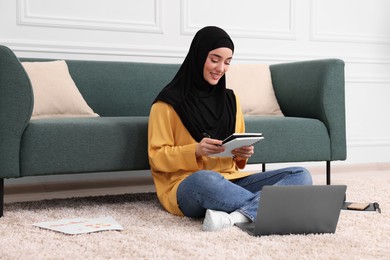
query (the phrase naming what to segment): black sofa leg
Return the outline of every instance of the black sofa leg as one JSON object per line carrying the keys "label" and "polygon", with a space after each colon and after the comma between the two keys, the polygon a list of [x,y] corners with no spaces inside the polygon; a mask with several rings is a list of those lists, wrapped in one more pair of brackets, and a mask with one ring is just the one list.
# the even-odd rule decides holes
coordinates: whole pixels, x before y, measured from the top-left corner
{"label": "black sofa leg", "polygon": [[331,163],[330,161],[326,161],[326,184],[329,185],[331,184]]}
{"label": "black sofa leg", "polygon": [[264,162],[262,165],[262,172],[265,172],[266,170],[266,164]]}
{"label": "black sofa leg", "polygon": [[0,217],[3,217],[3,213],[4,201],[4,180],[2,177],[0,180]]}

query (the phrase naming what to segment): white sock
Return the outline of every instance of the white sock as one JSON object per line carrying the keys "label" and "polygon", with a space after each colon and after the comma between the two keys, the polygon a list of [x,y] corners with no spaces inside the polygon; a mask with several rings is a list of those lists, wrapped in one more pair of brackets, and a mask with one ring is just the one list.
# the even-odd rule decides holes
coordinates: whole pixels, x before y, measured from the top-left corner
{"label": "white sock", "polygon": [[233,211],[235,212],[230,213],[231,218],[232,218],[234,223],[241,223],[250,222],[251,220],[247,217],[241,213],[237,211]]}
{"label": "white sock", "polygon": [[237,223],[250,222],[250,219],[245,216],[239,212],[237,211],[230,213],[231,214],[221,211],[219,211],[207,209],[202,228],[203,231],[215,231],[230,227]]}
{"label": "white sock", "polygon": [[226,213],[226,212],[207,209],[202,228],[203,231],[216,231],[233,226],[234,224],[230,214]]}

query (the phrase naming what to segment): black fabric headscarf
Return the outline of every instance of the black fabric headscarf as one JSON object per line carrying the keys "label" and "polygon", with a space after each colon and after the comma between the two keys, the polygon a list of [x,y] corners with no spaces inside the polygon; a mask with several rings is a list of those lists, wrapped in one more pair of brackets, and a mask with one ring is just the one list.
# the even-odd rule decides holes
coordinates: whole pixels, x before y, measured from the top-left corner
{"label": "black fabric headscarf", "polygon": [[172,106],[191,135],[198,143],[204,137],[202,133],[206,133],[213,138],[222,140],[231,134],[235,132],[236,114],[236,103],[235,96],[232,90],[226,88],[225,74],[221,77],[217,85],[211,85],[204,79],[203,74],[204,65],[209,52],[215,49],[223,47],[230,48],[234,53],[234,45],[228,34],[220,28],[212,26],[208,26],[198,31],[193,39],[188,53],[184,61],[179,70],[173,79],[159,94],[153,103],[160,101],[166,102]]}

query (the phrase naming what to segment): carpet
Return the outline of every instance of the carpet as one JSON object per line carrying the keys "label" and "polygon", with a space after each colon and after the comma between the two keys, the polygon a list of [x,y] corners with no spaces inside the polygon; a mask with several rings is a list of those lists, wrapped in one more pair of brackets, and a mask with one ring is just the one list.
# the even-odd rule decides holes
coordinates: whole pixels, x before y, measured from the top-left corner
{"label": "carpet", "polygon": [[[201,232],[201,220],[170,215],[161,208],[154,193],[148,193],[47,200],[35,202],[18,202],[5,205],[5,216],[0,219],[0,259],[390,259],[390,178],[378,180],[368,177],[354,178],[352,173],[347,177],[333,177],[332,184],[347,184],[347,201],[368,202],[378,201],[383,213],[371,212],[342,211],[335,234],[300,235],[252,237],[235,227],[217,232]],[[111,216],[124,227],[124,231],[109,231],[77,235],[68,235],[31,226],[33,223],[70,218],[94,218]],[[315,184],[323,184],[318,181],[324,179],[322,175],[313,180]]]}

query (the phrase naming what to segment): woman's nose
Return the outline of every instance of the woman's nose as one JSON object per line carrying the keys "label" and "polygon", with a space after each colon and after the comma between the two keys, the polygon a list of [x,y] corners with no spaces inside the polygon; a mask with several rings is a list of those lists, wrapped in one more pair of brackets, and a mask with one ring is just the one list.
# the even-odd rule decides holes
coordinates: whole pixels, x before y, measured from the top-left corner
{"label": "woman's nose", "polygon": [[216,68],[217,71],[222,73],[223,72],[225,71],[225,65],[222,63],[218,63],[218,64]]}

